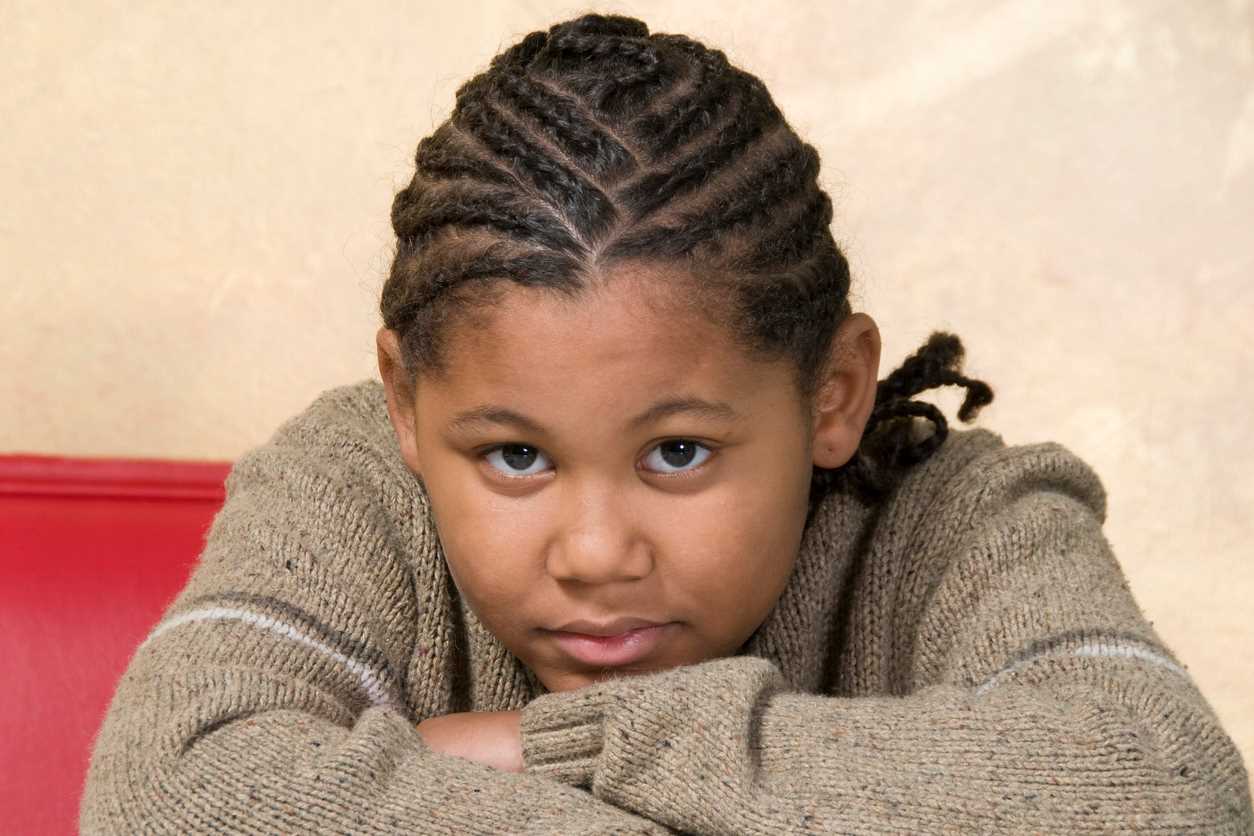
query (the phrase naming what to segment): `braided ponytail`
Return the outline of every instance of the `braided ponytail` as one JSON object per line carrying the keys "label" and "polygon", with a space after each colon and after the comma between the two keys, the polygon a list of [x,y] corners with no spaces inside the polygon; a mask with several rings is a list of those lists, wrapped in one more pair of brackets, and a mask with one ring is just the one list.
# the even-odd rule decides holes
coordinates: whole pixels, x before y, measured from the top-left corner
{"label": "braided ponytail", "polygon": [[[943,444],[948,434],[948,421],[936,406],[909,398],[923,391],[945,385],[958,385],[968,390],[958,413],[959,420],[970,423],[982,408],[992,402],[995,393],[985,382],[961,375],[964,348],[956,335],[935,331],[926,343],[885,379],[878,382],[875,404],[858,450],[848,463],[837,469],[815,468],[811,484],[810,509],[811,517],[824,496],[834,491],[849,491],[868,504],[882,500],[893,487],[902,470],[927,459]],[[920,440],[915,437],[914,417],[924,417],[933,423],[934,431]]]}

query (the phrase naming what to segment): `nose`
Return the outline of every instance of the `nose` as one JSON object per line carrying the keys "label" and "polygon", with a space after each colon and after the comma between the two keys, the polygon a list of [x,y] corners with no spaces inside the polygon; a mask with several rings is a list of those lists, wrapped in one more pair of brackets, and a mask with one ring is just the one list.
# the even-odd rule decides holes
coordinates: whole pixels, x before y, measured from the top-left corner
{"label": "nose", "polygon": [[576,581],[592,585],[599,585],[643,579],[653,571],[653,559],[647,543],[639,534],[638,527],[622,501],[620,493],[612,488],[592,494],[588,491],[572,497],[558,533],[551,543],[546,561],[548,573],[557,580]]}

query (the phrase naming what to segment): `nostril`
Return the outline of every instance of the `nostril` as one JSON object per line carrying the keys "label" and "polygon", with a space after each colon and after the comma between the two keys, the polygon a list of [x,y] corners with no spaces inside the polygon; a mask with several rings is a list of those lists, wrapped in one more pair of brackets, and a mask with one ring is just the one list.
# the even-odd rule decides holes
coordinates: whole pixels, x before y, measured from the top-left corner
{"label": "nostril", "polygon": [[568,542],[557,546],[551,551],[546,561],[547,569],[550,575],[559,580],[569,580],[592,584],[603,584],[637,580],[647,577],[653,570],[654,561],[648,549],[637,547],[628,549],[604,547],[598,548],[587,543],[573,544]]}

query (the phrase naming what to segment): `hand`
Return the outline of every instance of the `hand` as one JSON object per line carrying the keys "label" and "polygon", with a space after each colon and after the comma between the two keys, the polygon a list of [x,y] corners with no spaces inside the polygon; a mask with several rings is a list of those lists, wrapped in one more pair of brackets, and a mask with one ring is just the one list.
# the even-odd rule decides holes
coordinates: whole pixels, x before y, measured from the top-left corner
{"label": "hand", "polygon": [[418,724],[417,729],[429,747],[440,752],[478,762],[504,771],[523,772],[519,711],[499,711],[495,712],[462,712],[428,718]]}

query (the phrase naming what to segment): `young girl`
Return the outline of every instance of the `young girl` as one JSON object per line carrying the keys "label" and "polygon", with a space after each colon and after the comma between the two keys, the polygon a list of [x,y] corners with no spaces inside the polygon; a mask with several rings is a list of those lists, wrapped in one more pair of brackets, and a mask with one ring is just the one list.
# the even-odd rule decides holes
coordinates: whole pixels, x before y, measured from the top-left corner
{"label": "young girl", "polygon": [[385,287],[377,346],[381,379],[331,390],[236,464],[200,561],[184,590],[134,655],[97,739],[81,809],[82,832],[633,833],[1254,832],[1246,769],[1208,703],[1142,614],[1104,537],[1105,493],[1093,470],[1057,443],[1010,447],[989,430],[950,431],[939,410],[909,397],[941,384],[964,386],[963,421],[993,399],[989,386],[961,375],[962,345],[941,333],[878,384],[880,339],[874,320],[849,308],[849,269],[829,230],[832,203],[817,183],[818,154],[792,131],[759,79],[730,65],[723,53],[626,17],[589,15],[528,35],[459,89],[453,116],[418,145],[415,176],[392,206],[398,249]]}

